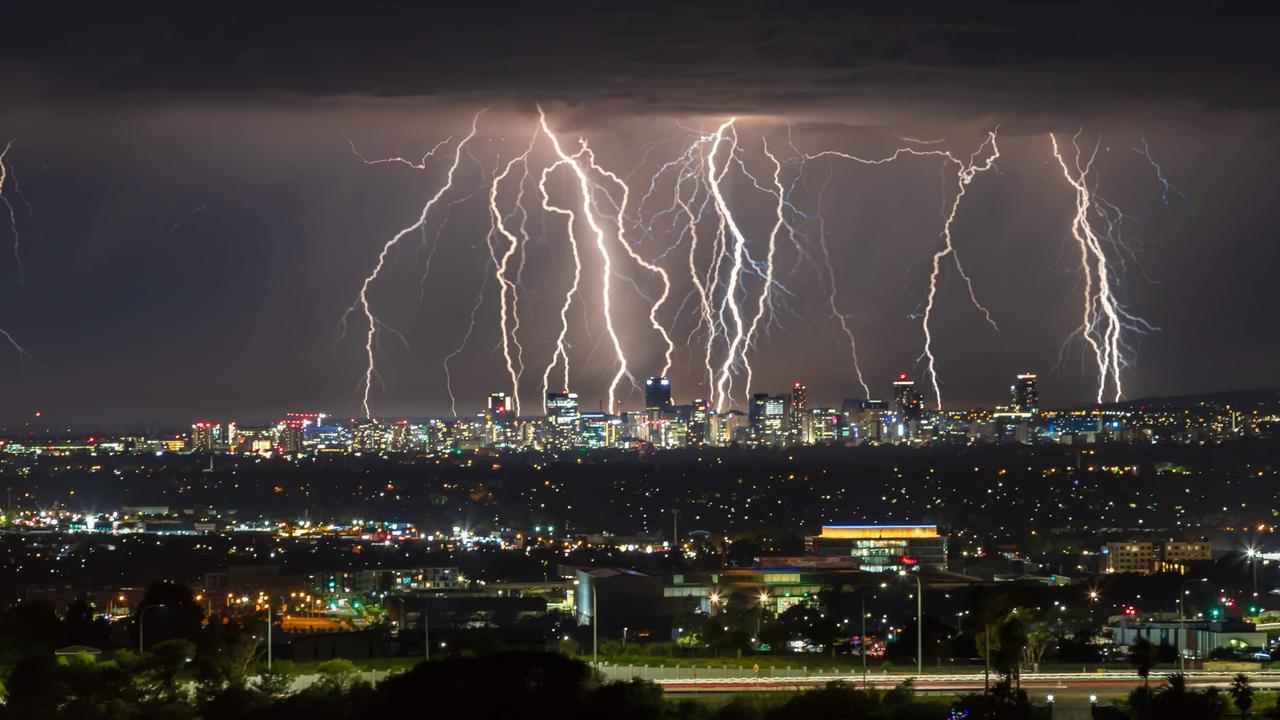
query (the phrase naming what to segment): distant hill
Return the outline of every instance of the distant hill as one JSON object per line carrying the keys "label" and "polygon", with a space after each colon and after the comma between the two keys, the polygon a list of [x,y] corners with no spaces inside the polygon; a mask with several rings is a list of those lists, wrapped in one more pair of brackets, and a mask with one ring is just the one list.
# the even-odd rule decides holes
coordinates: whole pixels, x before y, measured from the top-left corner
{"label": "distant hill", "polygon": [[1115,403],[1094,404],[1085,407],[1100,407],[1104,409],[1117,409],[1124,410],[1144,408],[1153,409],[1183,409],[1206,405],[1221,406],[1229,406],[1240,409],[1257,407],[1280,408],[1280,388],[1212,392],[1163,397],[1158,396],[1130,399]]}

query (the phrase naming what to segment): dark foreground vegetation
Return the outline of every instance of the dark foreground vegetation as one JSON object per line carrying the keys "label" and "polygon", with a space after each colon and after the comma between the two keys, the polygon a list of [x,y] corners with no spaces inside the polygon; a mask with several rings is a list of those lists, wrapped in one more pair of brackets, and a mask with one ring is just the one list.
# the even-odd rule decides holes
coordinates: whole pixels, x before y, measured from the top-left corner
{"label": "dark foreground vegetation", "polygon": [[[616,720],[704,719],[709,720],[956,720],[963,718],[1002,720],[1037,720],[1053,717],[1048,708],[1029,704],[1026,693],[1005,681],[989,693],[948,699],[916,697],[909,682],[890,690],[865,690],[847,683],[832,683],[821,689],[792,693],[763,693],[724,700],[675,700],[665,697],[659,685],[640,680],[601,683],[586,664],[555,653],[501,653],[475,658],[455,658],[423,664],[373,684],[361,678],[354,665],[344,660],[327,661],[302,677],[290,663],[276,663],[271,672],[230,655],[197,656],[191,642],[170,639],[141,654],[121,650],[109,659],[37,656],[19,660],[6,677],[7,696],[0,719],[64,718],[78,720],[193,720],[197,718],[348,720],[418,717],[443,711],[483,718],[520,717],[609,718]],[[1182,675],[1171,675],[1158,687],[1135,689],[1126,703],[1095,709],[1095,717],[1119,720],[1216,720],[1234,709],[1247,718],[1255,694],[1242,676],[1228,692],[1189,689]]]}

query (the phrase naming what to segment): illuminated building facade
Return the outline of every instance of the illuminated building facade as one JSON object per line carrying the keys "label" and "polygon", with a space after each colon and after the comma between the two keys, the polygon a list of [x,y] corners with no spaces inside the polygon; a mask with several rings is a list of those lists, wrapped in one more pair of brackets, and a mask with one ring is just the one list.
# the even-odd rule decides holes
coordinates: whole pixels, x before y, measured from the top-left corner
{"label": "illuminated building facade", "polygon": [[792,442],[804,442],[805,428],[810,419],[807,412],[807,387],[797,380],[793,385],[791,397],[789,420],[789,429]]}
{"label": "illuminated building facade", "polygon": [[211,453],[214,449],[214,423],[206,420],[199,420],[192,424],[190,450],[194,453]]}
{"label": "illuminated building facade", "polygon": [[909,379],[906,373],[901,373],[893,383],[894,395],[894,410],[904,422],[918,420],[923,412],[923,398],[915,389],[915,382]]}
{"label": "illuminated building facade", "polygon": [[1015,382],[1010,388],[1012,408],[1015,412],[1036,413],[1039,407],[1038,398],[1037,376],[1033,373],[1023,373],[1018,375]]}
{"label": "illuminated building facade", "polygon": [[667,377],[651,377],[646,380],[645,389],[645,408],[651,410],[666,410],[672,408],[671,380]]}
{"label": "illuminated building facade", "polygon": [[707,401],[703,399],[695,399],[691,406],[686,435],[689,446],[701,447],[706,444],[709,427],[709,410]]}
{"label": "illuminated building facade", "polygon": [[947,537],[939,532],[936,525],[835,525],[822,527],[821,534],[807,539],[807,543],[812,553],[823,556],[855,557],[864,572],[897,572],[917,568],[940,572],[945,571],[947,566]]}
{"label": "illuminated building facade", "polygon": [[757,393],[752,396],[749,419],[752,441],[761,444],[780,444],[785,442],[788,424],[790,398],[785,395],[770,395],[763,393]]}

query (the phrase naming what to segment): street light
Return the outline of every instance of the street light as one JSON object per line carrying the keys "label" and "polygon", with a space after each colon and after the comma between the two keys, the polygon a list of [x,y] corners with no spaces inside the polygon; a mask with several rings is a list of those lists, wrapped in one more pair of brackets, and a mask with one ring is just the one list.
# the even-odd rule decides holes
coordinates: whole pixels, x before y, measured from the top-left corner
{"label": "street light", "polygon": [[1255,596],[1258,591],[1257,567],[1258,557],[1260,554],[1256,547],[1248,547],[1245,554],[1249,561],[1252,573],[1253,589]]}
{"label": "street light", "polygon": [[154,604],[140,608],[138,612],[139,647],[139,653],[144,652],[144,640],[143,635],[145,612],[148,610],[160,607],[168,607],[163,604]]}
{"label": "street light", "polygon": [[598,629],[599,625],[598,612],[598,601],[596,589],[596,579],[594,575],[591,575],[589,585],[591,596],[592,633],[593,655],[593,667],[598,670]]}
{"label": "street light", "polygon": [[1207,582],[1209,578],[1194,578],[1186,580],[1181,584],[1178,599],[1180,639],[1179,650],[1179,655],[1180,671],[1185,673],[1185,647],[1187,639],[1185,624],[1184,599],[1187,585],[1191,583],[1203,582]]}
{"label": "street light", "polygon": [[757,600],[759,607],[759,612],[757,616],[757,628],[756,637],[752,640],[757,643],[757,651],[759,648],[759,641],[762,631],[762,620],[765,609],[765,603],[770,600],[770,596],[766,590],[761,590],[757,596]]}
{"label": "street light", "polygon": [[921,580],[918,574],[909,574],[904,569],[898,572],[902,576],[909,576],[914,578],[917,584],[917,675],[922,677],[923,648],[922,597],[923,593]]}
{"label": "street light", "polygon": [[269,601],[266,605],[267,617],[267,669],[269,673],[272,668],[272,640],[273,618],[273,612]]}

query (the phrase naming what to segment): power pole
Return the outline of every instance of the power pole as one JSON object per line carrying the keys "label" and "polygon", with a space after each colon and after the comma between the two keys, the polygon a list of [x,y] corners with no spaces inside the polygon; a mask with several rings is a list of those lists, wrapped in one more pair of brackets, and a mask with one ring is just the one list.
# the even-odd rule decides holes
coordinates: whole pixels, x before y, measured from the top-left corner
{"label": "power pole", "polygon": [[273,657],[272,650],[272,635],[273,617],[272,608],[268,601],[267,608],[267,668],[270,673],[272,666],[272,661]]}

